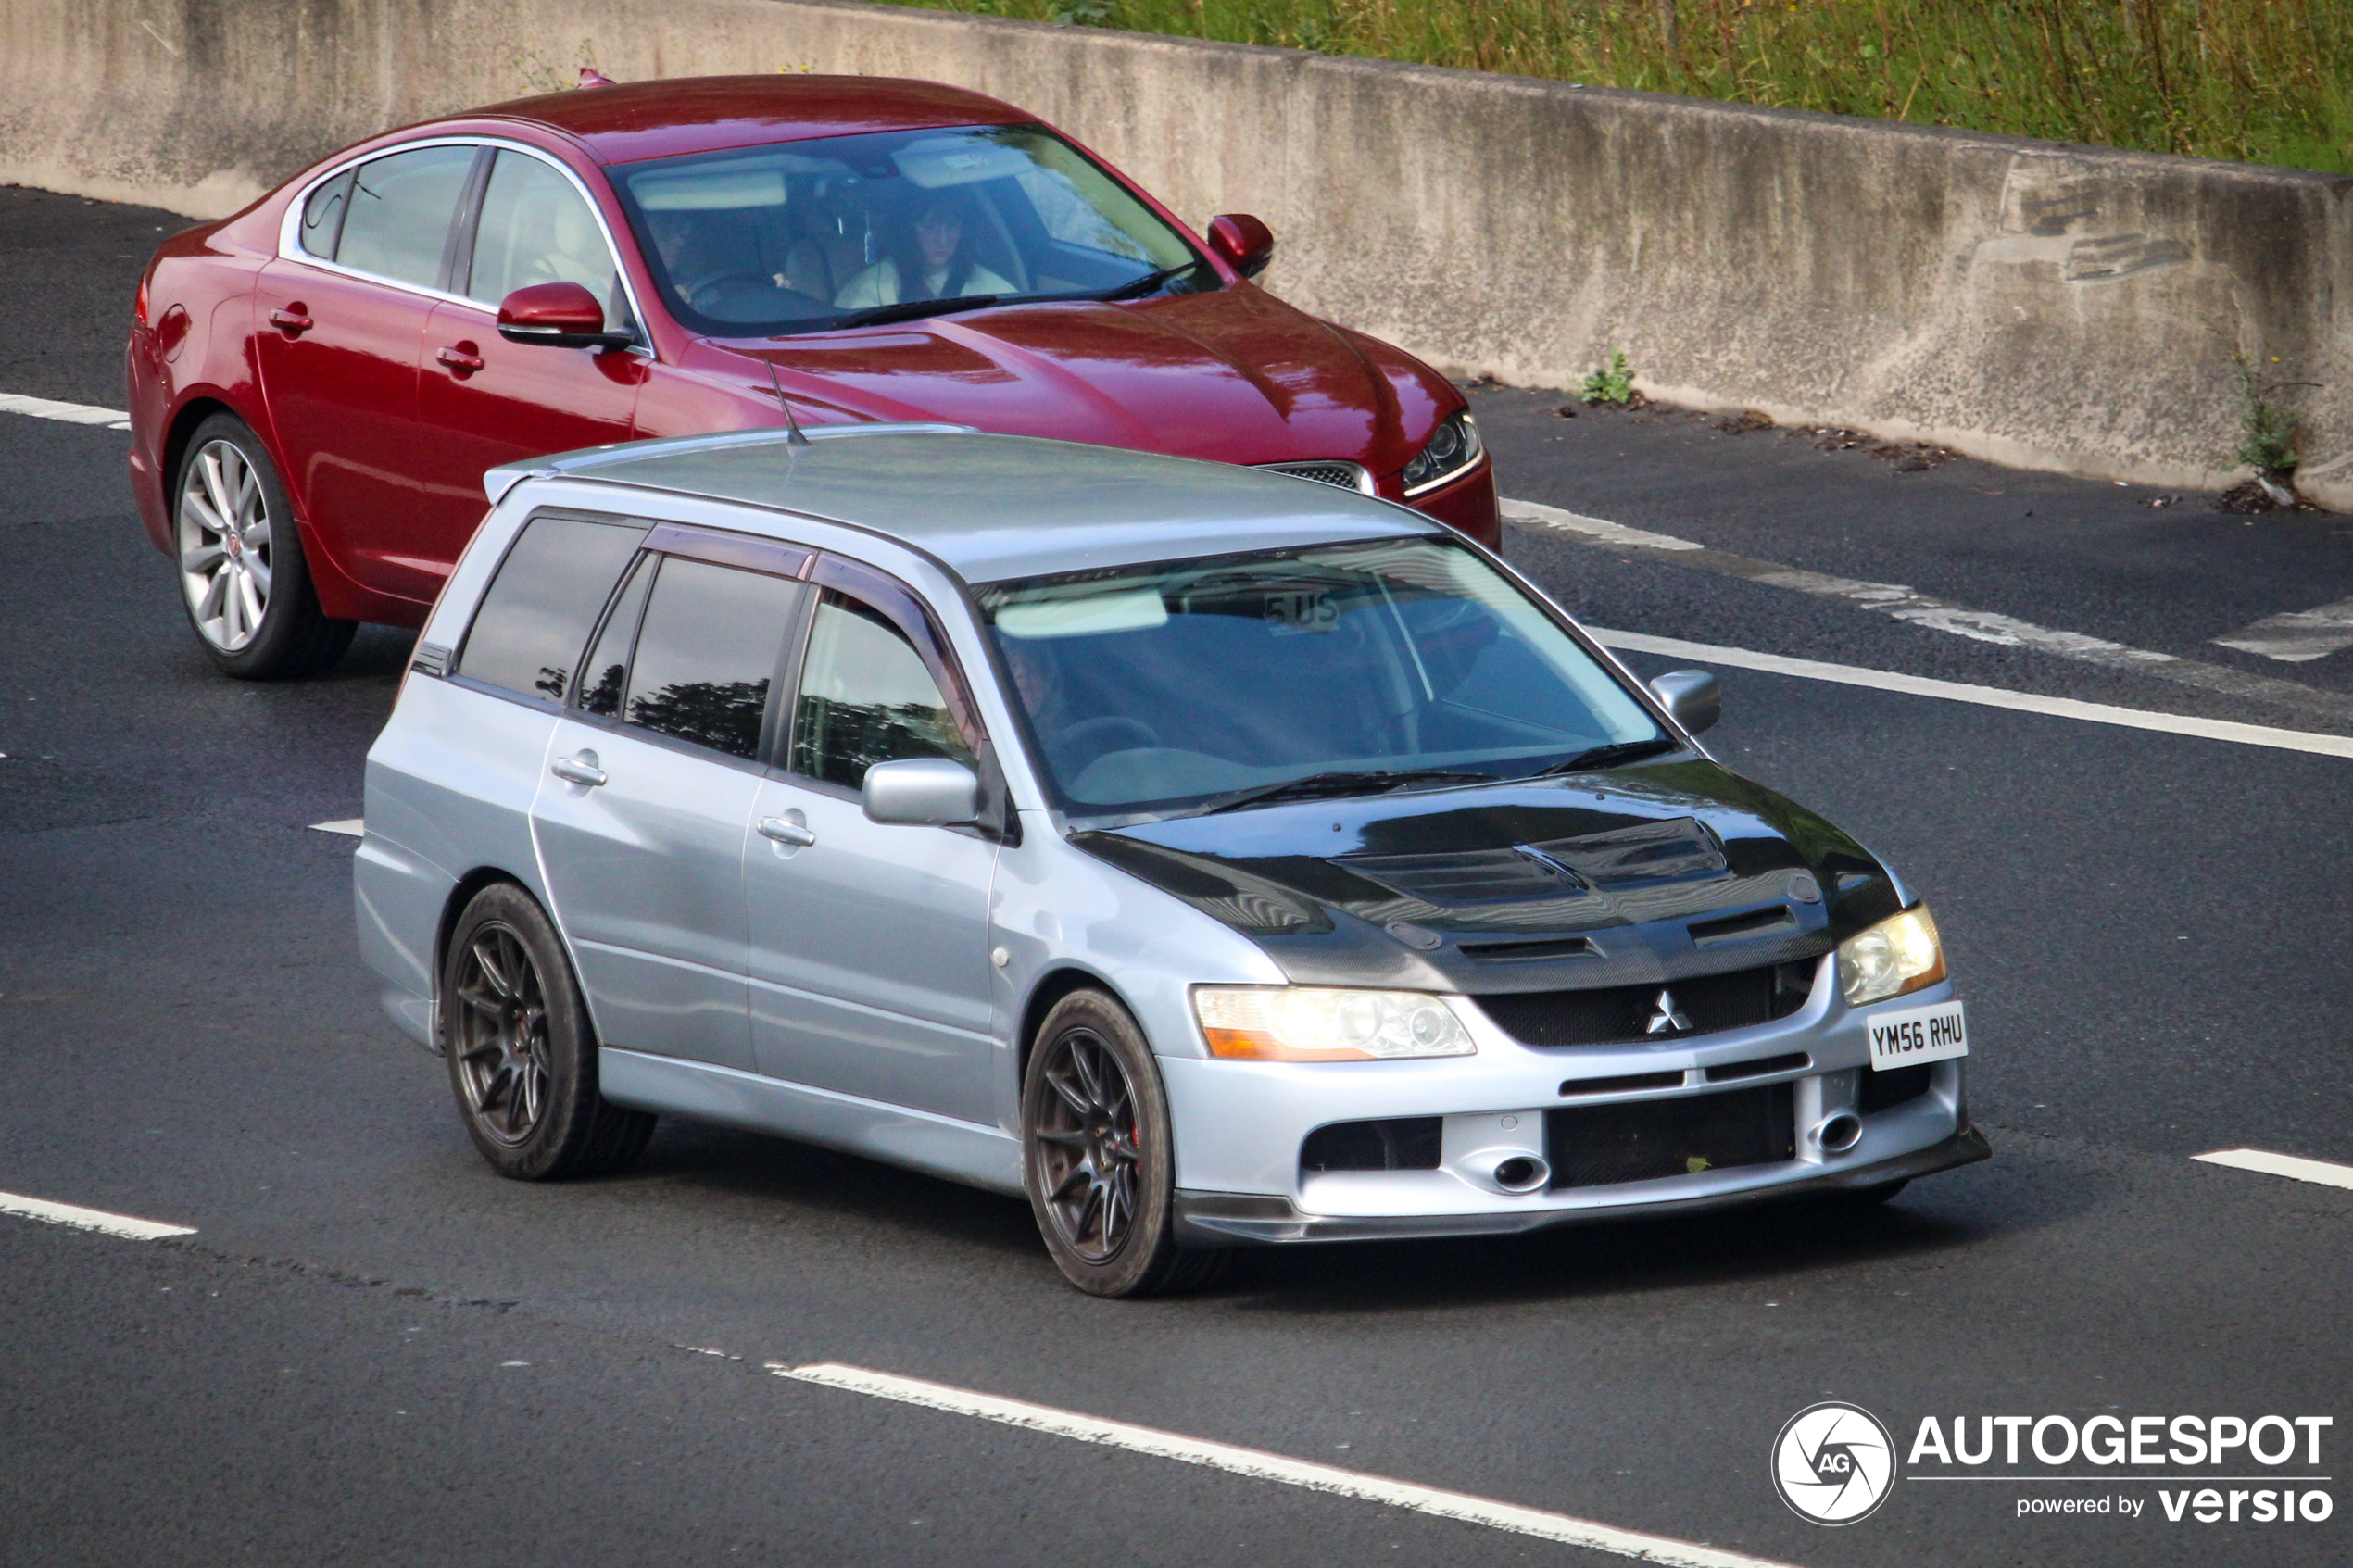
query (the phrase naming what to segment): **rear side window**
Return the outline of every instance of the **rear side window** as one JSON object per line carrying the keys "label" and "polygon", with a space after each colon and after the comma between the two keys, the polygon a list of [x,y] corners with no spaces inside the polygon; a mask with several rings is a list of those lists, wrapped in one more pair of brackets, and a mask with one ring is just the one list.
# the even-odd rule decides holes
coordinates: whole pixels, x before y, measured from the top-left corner
{"label": "rear side window", "polygon": [[333,258],[342,265],[420,286],[439,287],[447,236],[476,154],[474,147],[447,144],[398,153],[365,163],[357,169]]}
{"label": "rear side window", "polygon": [[506,690],[561,702],[571,695],[577,663],[613,587],[648,530],[647,525],[545,513],[531,520],[510,547],[483,599],[463,647],[458,674]]}
{"label": "rear side window", "polygon": [[305,203],[300,225],[300,245],[310,256],[332,259],[334,256],[354,174],[347,169],[316,188]]}
{"label": "rear side window", "polygon": [[805,588],[793,580],[669,556],[661,562],[630,661],[623,717],[627,723],[739,758],[755,759],[760,751],[763,718],[786,631]]}

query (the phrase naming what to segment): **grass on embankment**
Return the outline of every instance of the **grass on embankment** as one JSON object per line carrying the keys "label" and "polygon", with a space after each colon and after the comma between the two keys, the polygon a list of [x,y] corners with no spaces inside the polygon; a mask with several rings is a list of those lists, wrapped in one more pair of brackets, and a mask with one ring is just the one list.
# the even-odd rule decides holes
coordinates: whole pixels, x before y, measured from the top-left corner
{"label": "grass on embankment", "polygon": [[955,10],[1278,45],[2163,152],[2353,173],[2353,5],[2347,0],[903,0]]}

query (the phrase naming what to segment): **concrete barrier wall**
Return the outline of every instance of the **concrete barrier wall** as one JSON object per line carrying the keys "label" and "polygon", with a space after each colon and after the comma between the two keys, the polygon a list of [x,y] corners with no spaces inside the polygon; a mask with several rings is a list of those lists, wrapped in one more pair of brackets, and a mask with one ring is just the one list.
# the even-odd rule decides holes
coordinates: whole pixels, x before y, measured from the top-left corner
{"label": "concrete barrier wall", "polygon": [[2304,488],[2334,506],[2353,502],[2353,180],[1277,50],[825,0],[9,0],[0,10],[0,180],[213,216],[233,209],[314,157],[382,127],[567,82],[585,60],[621,79],[798,69],[931,78],[989,92],[1061,123],[1199,222],[1219,210],[1257,212],[1282,242],[1268,284],[1306,307],[1398,342],[1449,370],[1567,386],[1621,346],[1652,395],[1931,441],[2020,465],[2191,487],[2229,483],[2244,406],[2232,357],[2243,353],[2272,381],[2319,383],[2283,395],[2305,421]]}

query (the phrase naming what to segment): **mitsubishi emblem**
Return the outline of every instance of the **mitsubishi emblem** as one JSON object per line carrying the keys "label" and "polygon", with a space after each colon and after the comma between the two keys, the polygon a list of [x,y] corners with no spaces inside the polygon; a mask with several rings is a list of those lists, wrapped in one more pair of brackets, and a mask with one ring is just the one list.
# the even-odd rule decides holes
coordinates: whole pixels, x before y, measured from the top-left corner
{"label": "mitsubishi emblem", "polygon": [[1649,1036],[1684,1032],[1692,1028],[1689,1017],[1677,1007],[1670,989],[1662,987],[1654,1004],[1655,1011],[1645,1024],[1645,1035]]}

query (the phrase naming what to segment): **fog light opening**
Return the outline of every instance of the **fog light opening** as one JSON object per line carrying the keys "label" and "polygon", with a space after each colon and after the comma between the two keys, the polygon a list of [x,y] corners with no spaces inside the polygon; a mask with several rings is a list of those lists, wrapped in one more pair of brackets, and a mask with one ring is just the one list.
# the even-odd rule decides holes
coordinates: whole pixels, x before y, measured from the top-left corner
{"label": "fog light opening", "polygon": [[1853,1112],[1841,1111],[1826,1119],[1816,1130],[1815,1139],[1818,1147],[1826,1152],[1840,1153],[1851,1148],[1858,1142],[1862,1133],[1862,1123]]}

